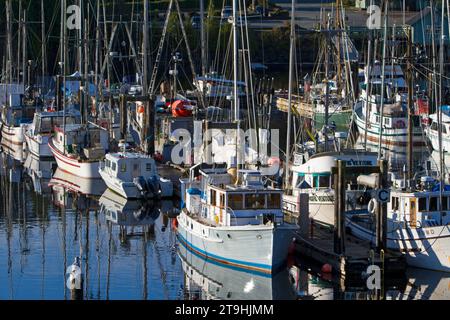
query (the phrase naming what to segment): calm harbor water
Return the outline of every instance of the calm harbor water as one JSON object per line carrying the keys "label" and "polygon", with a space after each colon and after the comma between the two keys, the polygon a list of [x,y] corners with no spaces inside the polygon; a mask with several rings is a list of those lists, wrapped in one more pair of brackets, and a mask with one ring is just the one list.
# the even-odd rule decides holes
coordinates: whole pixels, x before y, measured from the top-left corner
{"label": "calm harbor water", "polygon": [[[51,161],[41,161],[29,157],[23,166],[4,156],[0,157],[0,299],[71,299],[71,292],[66,286],[67,276],[66,271],[76,257],[81,257],[81,269],[84,277],[83,290],[83,299],[156,299],[160,300],[211,299],[371,299],[370,294],[361,280],[359,284],[344,284],[331,277],[318,275],[310,265],[291,258],[287,269],[272,277],[264,277],[230,269],[207,262],[186,251],[177,241],[175,228],[172,223],[177,211],[177,201],[165,201],[158,203],[144,203],[122,199],[106,189],[102,181],[83,179],[56,169],[56,165]],[[387,299],[450,299],[450,274],[410,269],[404,279],[392,279],[386,282],[385,294]]]}

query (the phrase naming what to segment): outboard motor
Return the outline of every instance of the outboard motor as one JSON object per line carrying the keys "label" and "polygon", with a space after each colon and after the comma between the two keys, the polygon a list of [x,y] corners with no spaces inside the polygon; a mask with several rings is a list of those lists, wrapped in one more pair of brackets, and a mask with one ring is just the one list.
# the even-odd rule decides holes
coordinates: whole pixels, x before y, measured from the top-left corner
{"label": "outboard motor", "polygon": [[147,187],[148,189],[152,194],[154,198],[159,199],[161,198],[161,190],[159,182],[156,178],[156,177],[153,176],[147,180]]}
{"label": "outboard motor", "polygon": [[149,190],[148,189],[146,181],[144,177],[143,176],[139,176],[139,177],[133,179],[133,183],[135,184],[142,196],[146,197],[147,194]]}

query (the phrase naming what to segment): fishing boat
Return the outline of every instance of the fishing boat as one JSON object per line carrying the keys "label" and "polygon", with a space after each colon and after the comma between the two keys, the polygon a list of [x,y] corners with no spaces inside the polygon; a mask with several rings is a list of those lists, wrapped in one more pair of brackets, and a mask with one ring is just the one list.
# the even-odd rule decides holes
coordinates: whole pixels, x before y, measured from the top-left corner
{"label": "fishing boat", "polygon": [[[439,132],[438,117],[437,113],[429,115],[429,125],[426,127],[425,132],[431,143],[432,148],[435,150],[440,150],[439,145]],[[447,112],[442,112],[441,126],[442,136],[442,148],[444,152],[450,151],[450,117]],[[447,108],[444,109],[447,110]],[[443,108],[445,107],[440,107]]]}
{"label": "fishing boat", "polygon": [[[423,176],[418,183],[410,188],[406,188],[399,182],[400,188],[393,187],[390,193],[390,200],[387,205],[387,247],[392,250],[401,251],[406,255],[407,263],[411,266],[439,271],[450,272],[450,212],[449,208],[450,188],[446,185],[442,195],[442,208],[440,204],[440,190],[439,181],[427,176]],[[375,242],[375,217],[373,212],[350,211],[346,213],[346,225],[353,235],[363,239]]]}
{"label": "fishing boat", "polygon": [[53,112],[46,111],[42,112],[34,113],[34,118],[32,124],[29,125],[25,131],[25,137],[27,146],[27,150],[35,156],[44,158],[49,157],[53,157],[53,155],[48,144],[50,139],[54,133],[54,128],[57,126],[62,126],[64,121],[64,116],[66,119],[66,124],[70,125],[73,124],[80,124],[81,120],[81,114],[77,111],[68,112],[61,111]]}
{"label": "fishing boat", "polygon": [[3,150],[19,161],[24,161],[25,157],[24,150],[26,146],[25,141],[24,132],[26,128],[32,121],[36,106],[32,104],[26,104],[22,103],[22,99],[24,92],[23,85],[1,85],[1,91],[7,91],[9,90],[7,99],[2,99],[7,102],[1,105],[1,143]]}
{"label": "fishing boat", "polygon": [[282,190],[264,186],[262,175],[257,171],[241,170],[236,174],[234,169],[227,170],[225,166],[219,167],[200,164],[190,169],[190,180],[182,180],[183,201],[185,205],[177,219],[178,223],[178,238],[181,244],[192,252],[215,263],[227,266],[242,271],[249,271],[263,275],[268,275],[276,272],[286,261],[289,247],[293,240],[294,232],[299,227],[284,222],[281,200]]}
{"label": "fishing boat", "polygon": [[[335,203],[334,184],[332,176],[332,168],[337,166],[337,160],[345,161],[347,168],[362,166],[377,166],[377,153],[353,150],[344,150],[340,152],[325,152],[316,154],[312,156],[306,161],[304,155],[300,153],[294,154],[294,162],[291,169],[292,173],[292,194],[283,194],[283,207],[286,212],[295,213],[299,213],[299,206],[298,199],[299,195],[305,193],[309,195],[309,213],[311,218],[316,222],[329,226],[334,226],[334,221],[335,217],[334,213]],[[366,189],[358,187],[355,182],[348,181],[349,189],[346,194],[347,198],[346,203],[348,207],[353,209],[366,207],[370,199]]]}
{"label": "fishing boat", "polygon": [[49,141],[48,145],[60,169],[83,178],[101,178],[99,171],[99,163],[104,157],[106,152],[109,148],[108,132],[102,128],[94,125],[66,124],[66,127],[55,127],[55,134]]}
{"label": "fishing boat", "polygon": [[[385,87],[382,89],[381,68],[378,62],[372,67],[371,76],[368,75],[367,66],[365,73],[366,76],[364,84],[361,85],[361,94],[360,99],[356,102],[354,110],[354,118],[361,138],[365,143],[379,145],[381,136],[381,148],[391,150],[406,147],[408,142],[407,88],[405,82],[403,71],[399,65],[385,66]],[[413,128],[412,132],[413,140],[413,146],[417,148],[422,148],[426,146],[423,130],[421,126],[421,120],[419,115],[412,115],[413,119]],[[383,114],[381,114],[381,96],[384,96]],[[367,92],[367,88],[369,81],[372,88],[371,93]],[[386,91],[382,94],[382,90]]]}
{"label": "fishing boat", "polygon": [[105,160],[101,162],[99,169],[99,174],[103,179],[108,187],[125,198],[131,199],[152,198],[157,199],[163,197],[172,197],[173,193],[173,183],[168,179],[163,178],[158,175],[155,161],[152,157],[138,153],[124,151],[117,153],[110,153],[106,155]]}

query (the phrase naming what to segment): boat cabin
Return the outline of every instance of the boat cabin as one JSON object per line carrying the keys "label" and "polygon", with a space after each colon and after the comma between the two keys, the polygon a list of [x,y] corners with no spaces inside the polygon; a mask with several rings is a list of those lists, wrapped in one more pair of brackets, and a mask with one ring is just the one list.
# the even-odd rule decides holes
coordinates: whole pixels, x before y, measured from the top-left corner
{"label": "boat cabin", "polygon": [[265,187],[263,182],[263,178],[260,172],[248,170],[240,170],[236,180],[232,173],[208,173],[200,171],[201,175],[197,179],[186,191],[186,208],[190,214],[196,214],[202,219],[215,226],[234,226],[257,225],[279,224],[283,222],[283,216],[281,199],[283,191],[275,188]]}
{"label": "boat cabin", "polygon": [[337,160],[345,160],[347,167],[370,166],[377,166],[377,154],[363,151],[362,152],[354,151],[344,151],[342,152],[329,152],[321,153],[311,156],[309,160],[301,164],[297,162],[292,168],[293,176],[292,185],[294,188],[294,193],[303,190],[310,190],[333,189],[334,185],[331,172],[333,167],[336,167]]}
{"label": "boat cabin", "polygon": [[[44,134],[49,134],[53,133],[54,128],[63,126],[64,119],[64,115],[62,111],[57,112],[45,112],[35,113],[31,130],[31,135]],[[66,119],[66,125],[80,124],[81,120],[81,115],[73,113],[66,113],[65,117]]]}
{"label": "boat cabin", "polygon": [[108,132],[102,128],[95,126],[91,126],[87,129],[85,125],[78,124],[66,124],[65,130],[59,126],[55,127],[55,135],[53,139],[54,144],[60,151],[64,151],[64,153],[78,156],[82,158],[86,158],[91,160],[104,158],[105,153],[109,148],[109,141]]}
{"label": "boat cabin", "polygon": [[[391,200],[388,204],[388,217],[391,223],[404,227],[406,225],[412,228],[423,228],[446,224],[450,224],[450,212],[449,208],[450,195],[450,191],[444,191],[442,199],[442,210],[440,210],[440,196],[439,191],[423,192],[397,192],[393,191],[391,194]],[[445,213],[443,216],[441,212]]]}
{"label": "boat cabin", "polygon": [[141,177],[152,177],[157,175],[157,171],[156,164],[153,158],[149,157],[144,157],[143,155],[135,153],[117,153],[113,154],[107,154],[105,160],[102,164],[102,168],[111,176],[120,180],[125,181],[132,182],[134,178]]}

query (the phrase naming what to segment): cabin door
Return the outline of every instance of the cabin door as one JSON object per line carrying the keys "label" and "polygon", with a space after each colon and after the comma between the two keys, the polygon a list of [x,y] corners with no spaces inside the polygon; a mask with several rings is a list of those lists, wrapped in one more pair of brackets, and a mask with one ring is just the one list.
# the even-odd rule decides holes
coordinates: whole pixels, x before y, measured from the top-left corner
{"label": "cabin door", "polygon": [[411,198],[410,201],[410,225],[412,228],[416,228],[417,226],[417,205],[416,198]]}

